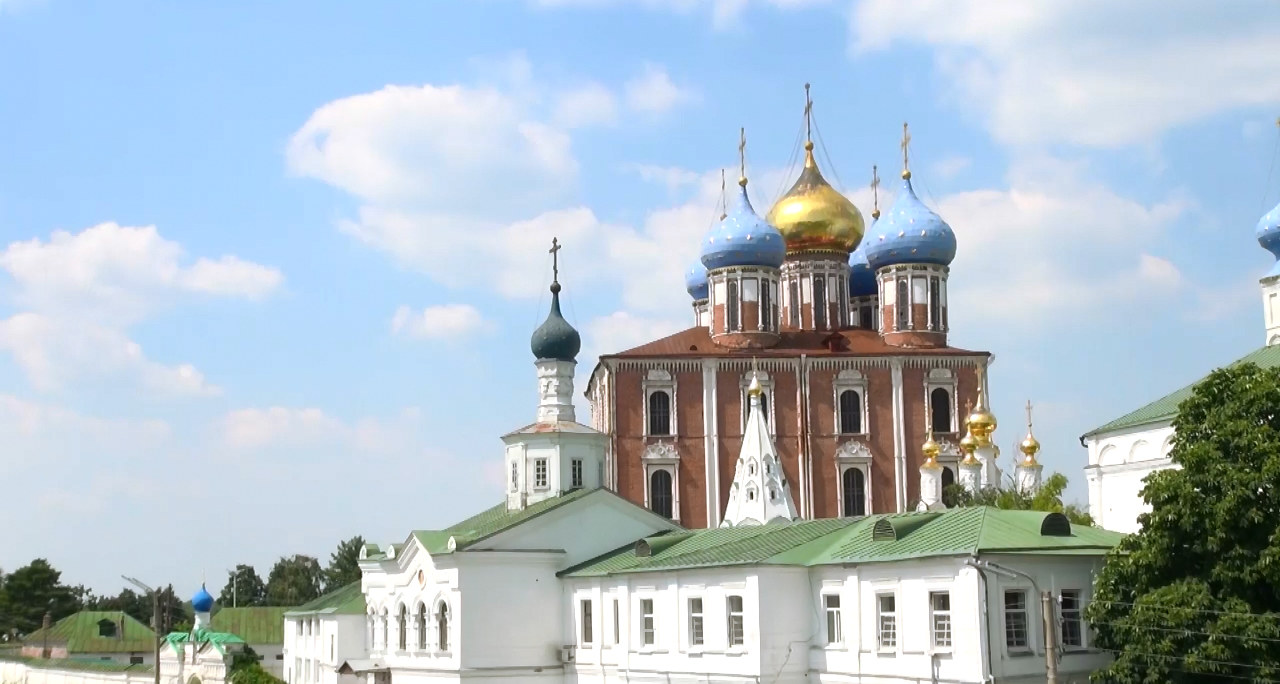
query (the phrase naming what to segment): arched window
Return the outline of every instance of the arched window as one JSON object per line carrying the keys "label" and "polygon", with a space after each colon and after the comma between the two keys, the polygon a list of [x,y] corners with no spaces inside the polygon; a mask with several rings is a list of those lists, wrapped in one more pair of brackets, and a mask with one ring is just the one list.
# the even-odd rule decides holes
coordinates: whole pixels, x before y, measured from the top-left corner
{"label": "arched window", "polygon": [[895,330],[902,331],[908,329],[908,317],[911,304],[909,296],[909,288],[906,278],[897,280],[897,291],[895,303],[895,311],[896,325]]}
{"label": "arched window", "polygon": [[863,472],[859,468],[850,467],[845,470],[842,476],[843,494],[843,517],[862,516],[866,514],[866,503],[865,480]]}
{"label": "arched window", "polygon": [[427,609],[426,605],[419,602],[416,613],[416,622],[417,638],[416,643],[419,650],[427,650]]}
{"label": "arched window", "polygon": [[402,651],[407,650],[407,607],[402,604],[399,608],[397,616],[398,642],[398,649]]}
{"label": "arched window", "polygon": [[650,479],[650,506],[652,511],[668,519],[673,518],[673,485],[671,473],[666,470],[659,469],[652,473]]}
{"label": "arched window", "polygon": [[772,318],[772,313],[770,291],[770,282],[766,279],[762,279],[760,288],[759,303],[760,329],[766,331],[773,331]]}
{"label": "arched window", "polygon": [[932,390],[930,396],[931,425],[933,432],[938,433],[950,432],[952,430],[951,403],[950,393],[947,389],[939,387]]}
{"label": "arched window", "polygon": [[438,606],[436,613],[437,630],[438,638],[438,651],[449,651],[449,611],[447,603],[441,601]]}
{"label": "arched window", "polygon": [[649,414],[649,434],[655,436],[666,436],[671,434],[671,396],[665,391],[654,391],[649,396],[648,404]]}
{"label": "arched window", "polygon": [[800,328],[800,302],[798,281],[794,279],[789,281],[789,323],[792,328]]}
{"label": "arched window", "polygon": [[942,485],[944,490],[949,486],[955,484],[955,474],[951,467],[947,466],[943,466],[942,479]]}
{"label": "arched window", "polygon": [[862,432],[862,416],[861,399],[857,391],[851,389],[842,391],[839,398],[840,420],[840,433],[845,434],[857,434]]}
{"label": "arched window", "polygon": [[940,280],[935,276],[930,279],[930,299],[929,303],[930,315],[930,325],[932,330],[938,331],[942,330],[941,317]]}
{"label": "arched window", "polygon": [[388,614],[385,608],[380,615],[381,629],[381,643],[384,649],[390,648],[389,633],[389,625]]}
{"label": "arched window", "polygon": [[827,313],[826,280],[821,276],[816,276],[813,281],[813,303],[814,310],[813,314],[815,329],[822,330],[827,327]]}
{"label": "arched window", "polygon": [[872,306],[862,306],[859,310],[859,327],[866,329],[874,329],[873,314]]}
{"label": "arched window", "polygon": [[729,280],[727,284],[726,319],[726,331],[731,332],[739,330],[739,302],[738,283],[734,280]]}
{"label": "arched window", "polygon": [[767,426],[769,423],[769,395],[763,391],[760,396],[760,402],[761,416]]}

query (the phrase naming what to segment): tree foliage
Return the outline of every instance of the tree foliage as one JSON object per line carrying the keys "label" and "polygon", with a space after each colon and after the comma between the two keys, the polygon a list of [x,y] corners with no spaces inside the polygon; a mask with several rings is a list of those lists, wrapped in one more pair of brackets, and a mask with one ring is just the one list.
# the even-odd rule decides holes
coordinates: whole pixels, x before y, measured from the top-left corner
{"label": "tree foliage", "polygon": [[82,588],[71,587],[61,584],[61,572],[52,567],[45,559],[35,559],[30,563],[4,576],[0,589],[0,631],[5,632],[16,629],[19,634],[27,634],[40,628],[47,611],[55,621],[74,613],[80,609],[79,595],[83,592]]}
{"label": "tree foliage", "polygon": [[949,507],[962,506],[988,506],[1009,510],[1027,510],[1063,513],[1073,524],[1094,525],[1091,516],[1081,507],[1075,504],[1064,504],[1062,497],[1069,480],[1060,473],[1054,473],[1042,481],[1041,487],[1033,494],[1025,493],[1012,486],[1002,488],[988,487],[972,494],[962,485],[958,483],[948,486],[943,495],[944,503]]}
{"label": "tree foliage", "polygon": [[250,565],[240,564],[228,573],[228,579],[219,596],[218,602],[221,607],[235,607],[258,606],[266,605],[267,588],[254,568]]}
{"label": "tree foliage", "polygon": [[330,592],[361,579],[361,573],[358,563],[360,551],[365,542],[362,536],[358,535],[340,543],[332,555],[324,574],[324,592]]}
{"label": "tree foliage", "polygon": [[320,596],[324,571],[315,557],[300,555],[280,558],[270,572],[267,583],[267,602],[273,606],[298,606]]}
{"label": "tree foliage", "polygon": [[243,651],[234,655],[230,669],[228,678],[231,684],[285,684],[282,680],[274,676],[262,667],[256,653],[247,644]]}
{"label": "tree foliage", "polygon": [[1263,369],[1247,364],[1212,372],[1181,405],[1173,424],[1176,435],[1170,456],[1182,468],[1157,472],[1147,478],[1142,494],[1152,511],[1139,517],[1141,532],[1128,536],[1110,556],[1096,582],[1095,597],[1087,613],[1094,631],[1093,645],[1116,652],[1116,661],[1094,675],[1097,682],[1171,682],[1272,681],[1280,678],[1280,552],[1280,369]]}

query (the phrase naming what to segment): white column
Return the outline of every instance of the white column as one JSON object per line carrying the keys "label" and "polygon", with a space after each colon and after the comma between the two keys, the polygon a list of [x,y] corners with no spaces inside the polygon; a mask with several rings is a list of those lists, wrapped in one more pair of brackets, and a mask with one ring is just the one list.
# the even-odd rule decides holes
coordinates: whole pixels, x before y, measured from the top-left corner
{"label": "white column", "polygon": [[905,456],[906,444],[904,410],[904,396],[902,372],[902,360],[894,357],[891,361],[892,394],[893,410],[894,464],[896,512],[905,512],[907,499],[906,488],[906,467]]}
{"label": "white column", "polygon": [[931,466],[927,463],[920,467],[920,501],[917,508],[918,511],[935,510],[942,507],[942,468],[935,463]]}
{"label": "white column", "polygon": [[573,381],[575,362],[550,359],[540,359],[534,363],[537,369],[539,392],[539,404],[537,418],[538,423],[576,422],[573,400]]}
{"label": "white column", "polygon": [[994,444],[987,444],[989,445],[978,446],[975,452],[975,456],[980,463],[981,469],[980,483],[983,488],[990,487],[1000,487],[1001,483],[1000,478],[1001,472],[996,464],[996,448]]}
{"label": "white column", "polygon": [[717,397],[717,361],[713,359],[704,359],[702,366],[703,389],[704,449],[704,461],[706,490],[705,497],[707,528],[719,527],[721,513],[718,460]]}
{"label": "white column", "polygon": [[977,493],[982,487],[981,479],[983,466],[980,462],[967,463],[963,460],[959,465],[959,482],[965,489],[971,493]]}

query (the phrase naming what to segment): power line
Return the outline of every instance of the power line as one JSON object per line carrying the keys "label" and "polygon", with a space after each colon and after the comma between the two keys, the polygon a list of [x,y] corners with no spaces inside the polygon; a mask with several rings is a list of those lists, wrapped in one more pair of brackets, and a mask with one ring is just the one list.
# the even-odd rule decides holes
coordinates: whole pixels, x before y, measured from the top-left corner
{"label": "power line", "polygon": [[[1158,658],[1172,660],[1179,660],[1185,662],[1189,656],[1174,656],[1159,654],[1153,654],[1127,650],[1099,648],[1097,650],[1105,651],[1118,654],[1151,658]],[[1280,669],[1273,665],[1259,665],[1227,661],[1209,660],[1198,660],[1198,662],[1210,665],[1217,665],[1255,669]],[[1230,676],[1218,673],[1195,671],[1187,671],[1196,674],[1202,674],[1224,676]],[[1251,677],[1240,677],[1246,679],[1252,679],[1257,681],[1280,682],[1280,680],[1262,679]]]}
{"label": "power line", "polygon": [[1280,638],[1262,637],[1221,633],[1210,633],[1201,631],[1178,628],[1166,628],[1142,625],[1128,625],[1124,623],[1108,622],[1090,622],[1089,625],[1104,625],[1113,626],[1119,629],[1141,629],[1166,632],[1200,635],[1214,637],[1235,638],[1245,640],[1266,641],[1280,643]]}
{"label": "power line", "polygon": [[1121,605],[1132,606],[1140,608],[1152,608],[1164,610],[1180,610],[1214,614],[1247,617],[1275,619],[1280,619],[1280,614],[1270,613],[1248,613],[1225,611],[1218,611],[1206,609],[1197,609],[1181,606],[1177,606],[1165,604],[1139,604],[1130,602],[1110,601],[1098,599],[1094,599],[1089,603],[1096,603],[1112,605]]}

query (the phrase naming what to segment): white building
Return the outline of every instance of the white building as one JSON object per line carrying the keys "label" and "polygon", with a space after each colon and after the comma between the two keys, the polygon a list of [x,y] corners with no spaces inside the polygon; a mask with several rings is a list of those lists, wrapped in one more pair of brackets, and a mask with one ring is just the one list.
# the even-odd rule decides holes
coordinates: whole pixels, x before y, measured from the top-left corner
{"label": "white building", "polygon": [[[1176,467],[1169,456],[1174,437],[1172,422],[1182,401],[1190,396],[1197,382],[1178,390],[1090,431],[1081,437],[1081,443],[1089,450],[1086,471],[1089,493],[1090,514],[1097,523],[1107,529],[1129,533],[1139,530],[1138,516],[1151,510],[1140,494],[1146,477],[1156,471]],[[1259,220],[1255,233],[1261,245],[1278,257],[1277,263],[1260,281],[1264,306],[1265,346],[1250,353],[1232,364],[1253,363],[1263,367],[1280,366],[1280,204]]]}
{"label": "white building", "polygon": [[[286,616],[286,674],[291,684],[345,683],[347,675],[366,675],[371,684],[445,682],[779,682],[1022,682],[1043,681],[1045,666],[1041,591],[1052,593],[1053,622],[1062,624],[1060,682],[1084,681],[1107,657],[1090,647],[1081,612],[1091,595],[1092,577],[1121,535],[1093,528],[1073,527],[1062,515],[974,508],[808,521],[798,519],[787,480],[776,469],[775,446],[753,381],[748,426],[722,528],[690,531],[601,487],[605,444],[600,433],[576,422],[570,397],[579,336],[559,315],[559,283],[553,282],[552,313],[532,339],[541,392],[537,422],[503,437],[508,490],[503,502],[449,528],[411,532],[400,542],[361,550],[363,616],[357,632],[353,620],[355,597],[323,599]],[[995,418],[979,411],[974,444],[981,451]]]}
{"label": "white building", "polygon": [[213,631],[211,623],[211,612],[215,603],[212,596],[203,585],[190,600],[194,614],[194,624],[190,632],[175,632],[167,635],[162,645],[158,667],[162,684],[226,684],[234,658],[245,651],[245,642],[235,634]]}

